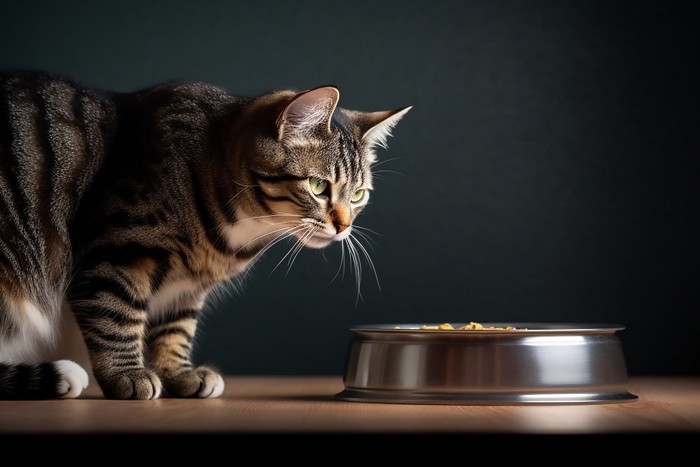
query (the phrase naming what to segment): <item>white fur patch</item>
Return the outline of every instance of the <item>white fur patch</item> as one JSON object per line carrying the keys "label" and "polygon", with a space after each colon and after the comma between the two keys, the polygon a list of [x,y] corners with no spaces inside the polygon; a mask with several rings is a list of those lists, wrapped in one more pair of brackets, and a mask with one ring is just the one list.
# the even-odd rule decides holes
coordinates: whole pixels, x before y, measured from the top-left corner
{"label": "white fur patch", "polygon": [[214,389],[210,395],[206,397],[209,398],[217,398],[221,396],[224,390],[225,386],[225,384],[223,379],[220,374],[219,376],[218,374],[218,380],[216,385]]}
{"label": "white fur patch", "polygon": [[89,379],[87,372],[77,364],[69,360],[61,360],[54,362],[54,366],[60,375],[60,379],[58,389],[59,396],[63,398],[77,398],[88,385]]}
{"label": "white fur patch", "polygon": [[23,363],[35,361],[50,348],[54,347],[56,339],[57,332],[53,317],[45,315],[30,300],[24,300],[19,303],[7,300],[5,303],[7,316],[18,326],[19,332],[9,337],[4,337],[0,332],[0,361],[8,363]]}
{"label": "white fur patch", "polygon": [[49,320],[33,303],[28,300],[24,300],[22,305],[24,310],[24,315],[26,322],[26,329],[40,339],[49,339],[53,337],[53,325]]}
{"label": "white fur patch", "polygon": [[[285,233],[287,229],[299,224],[296,217],[282,215],[269,217],[268,216],[258,217],[254,217],[250,216],[241,209],[237,211],[237,220],[235,224],[226,226],[221,230],[231,249],[235,251],[252,245],[259,240],[266,243],[274,240]],[[241,270],[247,265],[243,262],[241,262]]]}
{"label": "white fur patch", "polygon": [[191,303],[192,298],[199,295],[202,290],[201,286],[196,282],[186,278],[178,280],[175,280],[167,283],[156,292],[151,299],[149,305],[149,311],[153,316],[177,309],[179,305],[183,305],[186,299],[191,306],[199,307],[203,306],[203,303]]}

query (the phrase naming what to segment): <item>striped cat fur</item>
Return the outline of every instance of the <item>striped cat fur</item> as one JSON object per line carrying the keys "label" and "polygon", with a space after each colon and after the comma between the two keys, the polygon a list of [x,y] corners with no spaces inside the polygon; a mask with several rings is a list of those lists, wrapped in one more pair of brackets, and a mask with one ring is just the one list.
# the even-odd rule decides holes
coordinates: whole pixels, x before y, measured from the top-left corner
{"label": "striped cat fur", "polygon": [[44,72],[8,72],[0,74],[0,399],[78,397],[89,382],[86,370],[68,359],[43,360],[58,339],[62,309],[73,313],[89,353],[91,370],[105,397],[119,399],[154,399],[160,397],[217,397],[223,393],[224,381],[214,367],[193,365],[191,354],[199,315],[212,291],[243,274],[268,247],[289,238],[292,249],[321,248],[338,241],[350,243],[353,221],[366,205],[372,188],[372,172],[376,146],[385,146],[388,135],[410,107],[392,111],[362,112],[338,108],[339,90],[329,85],[306,91],[281,90],[252,97],[239,97],[217,86],[199,82],[170,82],[132,93],[109,92]]}

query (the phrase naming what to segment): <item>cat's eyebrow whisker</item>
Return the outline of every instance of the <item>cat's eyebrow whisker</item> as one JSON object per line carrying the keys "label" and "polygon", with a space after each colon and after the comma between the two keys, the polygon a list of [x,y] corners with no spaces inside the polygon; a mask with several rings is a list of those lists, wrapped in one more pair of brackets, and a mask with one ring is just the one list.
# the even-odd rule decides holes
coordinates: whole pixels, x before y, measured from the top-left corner
{"label": "cat's eyebrow whisker", "polygon": [[[236,185],[246,188],[260,187],[260,184],[246,184],[239,182],[235,179],[231,179]],[[388,160],[393,160],[391,159],[390,159]]]}
{"label": "cat's eyebrow whisker", "polygon": [[376,176],[380,174],[389,174],[398,175],[402,176],[407,177],[407,175],[401,172],[393,170],[384,169],[382,170],[373,171],[373,175]]}
{"label": "cat's eyebrow whisker", "polygon": [[233,204],[233,201],[242,194],[248,189],[251,188],[246,186],[229,199],[228,203],[229,205]]}
{"label": "cat's eyebrow whisker", "polygon": [[242,194],[248,189],[260,186],[261,185],[255,184],[249,185],[241,183],[234,179],[230,179],[236,184],[244,189],[239,190],[236,194],[229,199],[228,204],[232,204],[235,199]]}
{"label": "cat's eyebrow whisker", "polygon": [[401,172],[395,170],[387,169],[376,169],[380,166],[389,162],[394,161],[401,158],[392,158],[390,159],[384,159],[374,162],[371,167],[371,171],[373,176],[380,180],[385,179],[379,175],[382,174],[388,174],[399,175],[407,178],[407,175]]}
{"label": "cat's eyebrow whisker", "polygon": [[402,158],[397,157],[393,157],[393,158],[384,159],[380,159],[373,163],[372,166],[372,167],[376,167],[396,160],[400,160]]}

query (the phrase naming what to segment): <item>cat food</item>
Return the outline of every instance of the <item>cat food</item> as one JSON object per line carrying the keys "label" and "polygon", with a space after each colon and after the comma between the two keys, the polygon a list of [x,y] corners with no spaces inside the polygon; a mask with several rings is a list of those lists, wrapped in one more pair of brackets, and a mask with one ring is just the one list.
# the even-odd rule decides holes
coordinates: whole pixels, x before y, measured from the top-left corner
{"label": "cat food", "polygon": [[[501,327],[489,326],[485,326],[479,323],[475,322],[470,322],[469,324],[456,327],[453,326],[449,323],[444,323],[437,325],[422,325],[417,329],[424,330],[516,330],[517,328],[511,326]],[[398,325],[393,329],[401,329]]]}

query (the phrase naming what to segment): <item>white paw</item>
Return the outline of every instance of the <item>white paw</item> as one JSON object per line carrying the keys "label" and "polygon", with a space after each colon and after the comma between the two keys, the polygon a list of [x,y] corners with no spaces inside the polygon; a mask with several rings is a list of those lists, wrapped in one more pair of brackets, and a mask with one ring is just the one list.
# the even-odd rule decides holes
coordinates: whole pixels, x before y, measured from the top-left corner
{"label": "white paw", "polygon": [[225,385],[224,381],[220,374],[216,376],[218,376],[218,380],[213,390],[209,396],[206,397],[208,398],[216,398],[222,395]]}
{"label": "white paw", "polygon": [[60,378],[58,386],[58,396],[64,398],[77,398],[88,385],[89,381],[88,375],[84,369],[72,361],[68,360],[61,360],[54,362],[54,366],[58,373]]}

